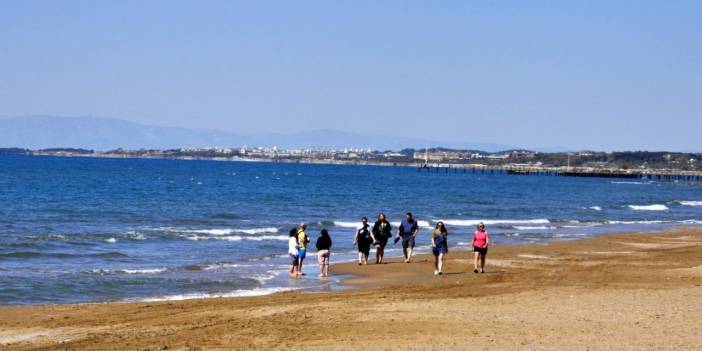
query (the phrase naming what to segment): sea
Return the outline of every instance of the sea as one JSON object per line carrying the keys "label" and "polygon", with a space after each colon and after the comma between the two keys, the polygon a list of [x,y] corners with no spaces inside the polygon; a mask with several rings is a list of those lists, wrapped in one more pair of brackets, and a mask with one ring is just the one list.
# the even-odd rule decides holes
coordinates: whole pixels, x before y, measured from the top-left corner
{"label": "sea", "polygon": [[[559,240],[572,240],[614,232],[637,231],[650,232],[676,227],[702,225],[702,186],[698,184],[614,179],[422,171],[412,167],[397,167],[246,162],[0,156],[0,304],[7,305],[175,300],[210,297],[250,296],[299,289],[326,291],[344,289],[341,275],[319,280],[314,254],[307,260],[303,279],[288,278],[287,233],[299,223],[306,223],[313,243],[321,229],[327,229],[333,238],[332,263],[354,260],[356,251],[351,241],[363,215],[373,220],[382,210],[396,227],[407,211],[413,212],[421,228],[417,241],[418,252],[429,252],[429,235],[438,220],[448,227],[451,255],[465,255],[476,224],[483,221],[490,233],[493,250],[504,244],[536,244]],[[400,246],[388,244],[387,257],[401,256]]]}

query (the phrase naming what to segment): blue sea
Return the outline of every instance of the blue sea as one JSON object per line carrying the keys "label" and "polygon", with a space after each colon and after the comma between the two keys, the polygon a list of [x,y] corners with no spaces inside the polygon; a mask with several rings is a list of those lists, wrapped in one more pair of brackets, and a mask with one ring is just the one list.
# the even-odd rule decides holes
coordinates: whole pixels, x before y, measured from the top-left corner
{"label": "blue sea", "polygon": [[[340,290],[339,276],[326,280],[318,279],[315,257],[308,259],[303,280],[287,278],[287,232],[301,221],[307,223],[313,240],[323,227],[329,230],[334,241],[332,262],[349,261],[356,255],[351,239],[362,215],[372,219],[382,210],[396,223],[410,210],[420,222],[419,251],[428,251],[430,229],[439,219],[447,223],[452,247],[467,247],[476,222],[485,221],[495,246],[505,243],[542,243],[554,240],[570,240],[617,231],[652,231],[679,226],[702,225],[702,187],[694,184],[610,179],[417,171],[411,167],[390,167],[236,162],[0,156],[0,305],[118,301],[171,300],[201,297],[257,295],[296,289]],[[400,256],[399,247],[389,245],[388,256]]]}

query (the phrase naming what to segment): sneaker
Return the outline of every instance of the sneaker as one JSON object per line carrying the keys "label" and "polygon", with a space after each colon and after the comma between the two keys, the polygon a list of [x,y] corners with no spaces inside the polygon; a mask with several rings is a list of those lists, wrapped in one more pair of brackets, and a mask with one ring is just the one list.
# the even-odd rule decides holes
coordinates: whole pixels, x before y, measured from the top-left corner
{"label": "sneaker", "polygon": [[480,272],[481,274],[485,273],[484,270],[481,269]]}
{"label": "sneaker", "polygon": [[444,274],[440,271],[439,270],[438,275],[442,275]]}
{"label": "sneaker", "polygon": [[479,270],[475,269],[472,271],[477,274],[479,272],[477,271]]}
{"label": "sneaker", "polygon": [[434,273],[434,275],[439,275],[440,274],[438,270],[435,270]]}

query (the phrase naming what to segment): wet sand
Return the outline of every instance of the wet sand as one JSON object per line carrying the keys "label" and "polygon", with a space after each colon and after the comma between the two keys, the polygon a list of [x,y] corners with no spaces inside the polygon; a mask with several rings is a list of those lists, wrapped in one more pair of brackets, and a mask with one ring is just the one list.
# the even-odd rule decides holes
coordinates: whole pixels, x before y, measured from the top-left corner
{"label": "wet sand", "polygon": [[250,298],[225,298],[169,302],[56,305],[0,308],[0,350],[288,350],[292,348],[310,350],[512,350],[702,350],[702,228],[672,230],[664,233],[606,235],[578,241],[558,242],[541,245],[491,246],[485,274],[473,274],[471,252],[449,252],[444,276],[433,276],[432,256],[417,256],[410,265],[393,258],[388,264],[361,266],[345,264],[332,266],[333,273],[353,274],[346,282],[360,288],[341,292],[289,292]]}

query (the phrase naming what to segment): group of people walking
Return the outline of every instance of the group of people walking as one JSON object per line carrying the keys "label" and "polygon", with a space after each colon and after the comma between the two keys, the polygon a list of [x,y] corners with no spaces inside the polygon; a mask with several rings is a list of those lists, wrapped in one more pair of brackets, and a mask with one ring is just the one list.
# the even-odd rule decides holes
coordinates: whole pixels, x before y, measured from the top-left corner
{"label": "group of people walking", "polygon": [[[361,225],[355,232],[352,243],[358,247],[358,265],[367,265],[371,247],[375,247],[375,264],[383,264],[385,249],[392,236],[392,226],[382,211],[371,228],[365,215],[361,220]],[[306,225],[302,222],[298,227],[290,230],[289,247],[288,253],[291,259],[289,270],[290,277],[298,277],[304,275],[302,271],[303,262],[307,255],[307,250],[310,240],[306,232]],[[394,241],[396,245],[401,239],[404,263],[410,263],[415,245],[415,239],[419,231],[419,226],[412,213],[408,212],[400,223]],[[448,232],[443,222],[439,221],[431,235],[431,245],[434,258],[434,275],[443,275],[444,258],[448,251]],[[479,223],[473,235],[471,246],[474,253],[474,273],[484,273],[484,268],[489,242],[489,235],[483,223]],[[316,241],[317,258],[320,269],[319,277],[329,277],[329,263],[332,240],[327,230],[322,229]]]}

